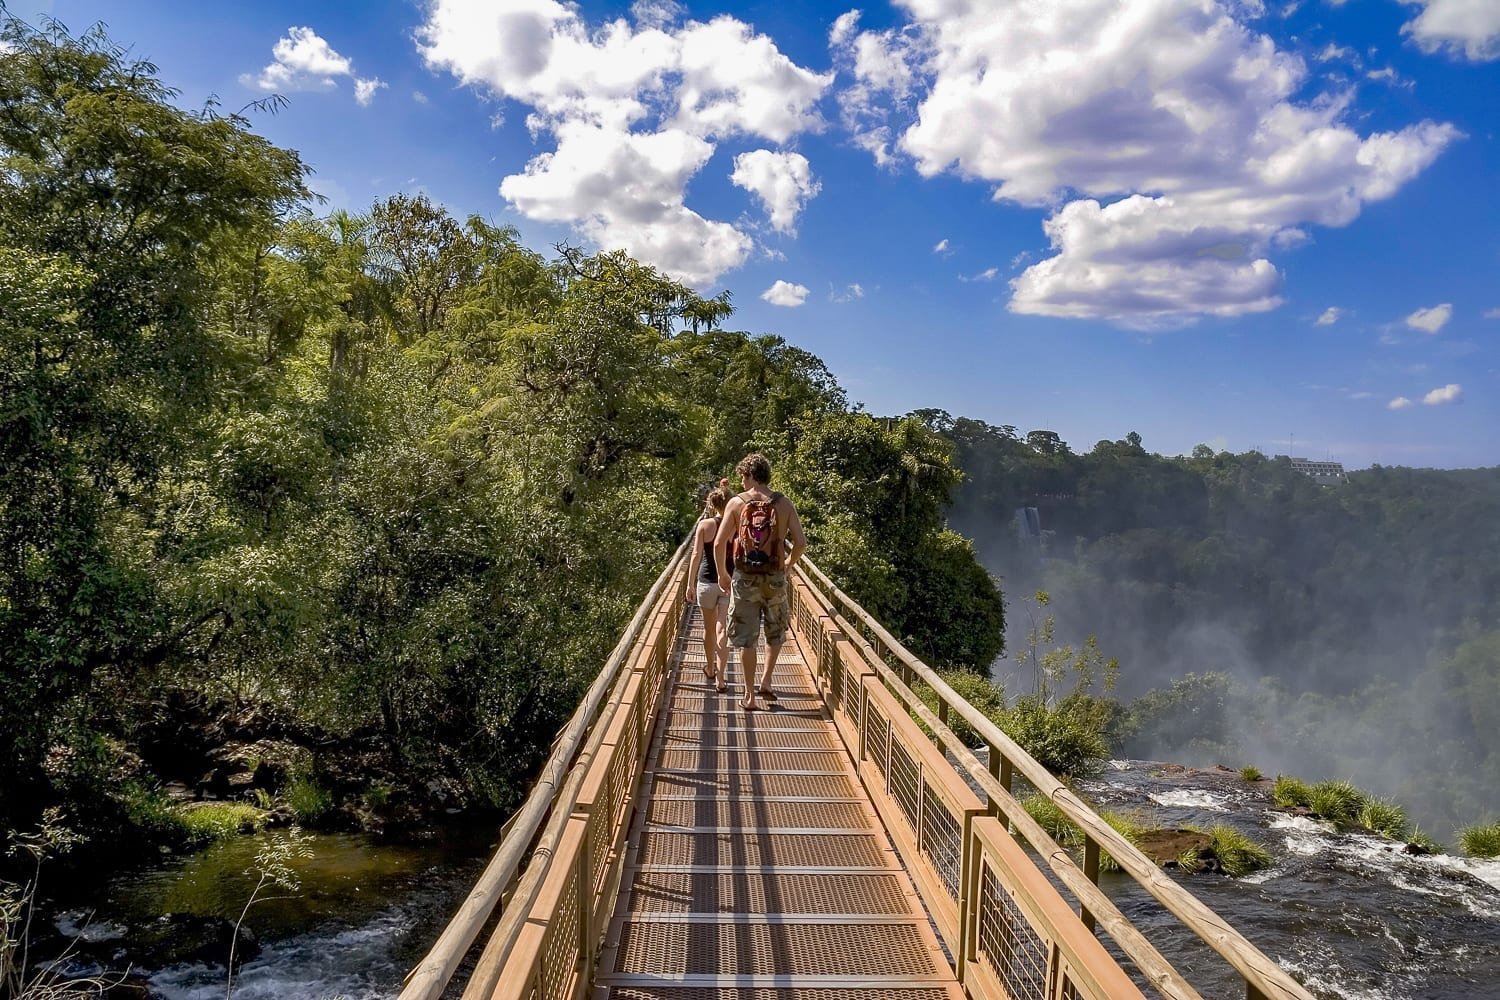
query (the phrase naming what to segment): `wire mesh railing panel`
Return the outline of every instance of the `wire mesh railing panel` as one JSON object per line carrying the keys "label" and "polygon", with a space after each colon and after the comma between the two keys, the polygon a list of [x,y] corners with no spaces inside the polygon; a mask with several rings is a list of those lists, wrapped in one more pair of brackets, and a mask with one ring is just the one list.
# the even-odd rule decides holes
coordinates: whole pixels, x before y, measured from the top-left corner
{"label": "wire mesh railing panel", "polygon": [[842,677],[841,711],[859,728],[864,724],[861,714],[862,687],[859,675],[849,664],[844,662],[836,643],[832,655],[838,666],[838,671]]}
{"label": "wire mesh railing panel", "polygon": [[953,815],[946,804],[928,784],[922,800],[921,848],[947,889],[951,898],[956,901],[960,898],[963,845],[962,822]]}
{"label": "wire mesh railing panel", "polygon": [[979,887],[977,948],[979,957],[988,963],[1012,1000],[1048,1000],[1048,968],[1049,948],[1034,931],[987,863],[982,870]]}
{"label": "wire mesh railing panel", "polygon": [[864,740],[866,749],[865,756],[874,763],[883,780],[888,783],[890,762],[890,730],[889,723],[880,710],[872,705],[867,705],[865,711]]}
{"label": "wire mesh railing panel", "polygon": [[539,983],[542,1000],[568,1000],[580,960],[579,949],[581,936],[578,932],[580,916],[579,905],[579,872],[576,863],[563,888],[560,905],[553,923],[547,927],[547,937],[542,951]]}
{"label": "wire mesh railing panel", "polygon": [[890,794],[900,808],[914,834],[920,831],[921,774],[915,761],[899,741],[892,740],[890,748],[890,771],[889,776]]}

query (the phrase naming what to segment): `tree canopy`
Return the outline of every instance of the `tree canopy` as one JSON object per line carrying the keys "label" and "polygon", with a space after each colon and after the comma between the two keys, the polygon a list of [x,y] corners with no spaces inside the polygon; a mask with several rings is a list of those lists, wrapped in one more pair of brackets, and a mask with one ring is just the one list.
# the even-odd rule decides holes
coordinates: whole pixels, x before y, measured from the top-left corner
{"label": "tree canopy", "polygon": [[89,803],[78,821],[101,829],[131,819],[121,788],[153,783],[155,762],[136,740],[183,691],[231,710],[268,711],[288,725],[375,738],[413,774],[457,777],[477,801],[511,806],[647,588],[698,512],[703,491],[751,447],[763,448],[806,512],[818,557],[935,660],[982,670],[1003,641],[999,593],[966,544],[942,525],[957,474],[947,443],[916,421],[881,421],[854,410],[822,361],[778,338],[724,330],[729,297],[705,298],[621,253],[527,249],[514,231],[475,217],[460,220],[422,195],[393,194],[363,212],[312,213],[303,162],[259,137],[243,115],[181,108],[152,68],[93,32],[79,38],[5,21],[0,76],[0,641],[7,654],[0,703],[0,822],[23,827],[48,802]]}

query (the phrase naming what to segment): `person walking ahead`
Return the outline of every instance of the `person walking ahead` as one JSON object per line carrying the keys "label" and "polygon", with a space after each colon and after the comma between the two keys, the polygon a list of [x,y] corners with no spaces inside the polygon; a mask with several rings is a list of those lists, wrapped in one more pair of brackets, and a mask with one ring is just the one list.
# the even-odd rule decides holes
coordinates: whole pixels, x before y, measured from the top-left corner
{"label": "person walking ahead", "polygon": [[726,689],[728,660],[727,645],[727,602],[719,586],[714,548],[723,513],[730,496],[729,479],[721,479],[716,487],[708,493],[700,519],[694,530],[693,550],[684,592],[684,601],[690,604],[695,601],[699,605],[704,628],[705,676],[714,682],[716,691],[722,694]]}
{"label": "person walking ahead", "polygon": [[[795,506],[784,496],[769,489],[772,468],[763,454],[751,453],[735,466],[745,491],[728,500],[715,542],[715,558],[721,591],[731,595],[729,618],[729,645],[739,649],[745,688],[741,704],[746,711],[757,707],[756,694],[775,698],[770,681],[785,638],[790,615],[787,573],[804,554],[807,544]],[[757,685],[756,640],[763,625],[768,651],[763,673]]]}

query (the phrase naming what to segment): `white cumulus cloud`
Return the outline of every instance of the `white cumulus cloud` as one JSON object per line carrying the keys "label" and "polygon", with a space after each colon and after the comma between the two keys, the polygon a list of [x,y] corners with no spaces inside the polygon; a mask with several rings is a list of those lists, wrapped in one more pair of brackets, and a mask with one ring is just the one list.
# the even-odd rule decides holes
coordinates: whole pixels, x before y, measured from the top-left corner
{"label": "white cumulus cloud", "polygon": [[865,291],[860,283],[849,283],[844,290],[840,292],[830,291],[830,300],[836,303],[844,304],[864,297]]}
{"label": "white cumulus cloud", "polygon": [[1436,334],[1450,321],[1452,313],[1452,305],[1448,303],[1443,303],[1429,308],[1418,309],[1406,317],[1405,322],[1407,326],[1431,334]]}
{"label": "white cumulus cloud", "polygon": [[523,173],[504,177],[499,193],[526,217],[541,221],[571,223],[602,249],[623,249],[695,286],[711,284],[721,273],[741,265],[753,249],[752,239],[728,223],[705,219],[684,204],[685,186],[713,154],[711,142],[677,129],[646,133],[626,132],[578,120],[556,127],[557,150],[532,158]]}
{"label": "white cumulus cloud", "polygon": [[273,47],[273,61],[265,67],[258,76],[247,74],[241,77],[241,82],[268,92],[328,89],[335,87],[337,77],[353,75],[352,61],[338,53],[310,27],[294,26]]}
{"label": "white cumulus cloud", "polygon": [[1476,61],[1486,61],[1500,57],[1500,4],[1490,0],[1401,0],[1407,5],[1421,8],[1420,14],[1401,28],[1402,33],[1411,37],[1424,52],[1435,52],[1441,50]]}
{"label": "white cumulus cloud", "polygon": [[1413,406],[1413,402],[1408,398],[1403,396],[1399,396],[1394,398],[1387,403],[1387,409],[1394,410],[1401,410],[1409,408]]}
{"label": "white cumulus cloud", "polygon": [[367,79],[355,78],[355,96],[357,103],[363,106],[368,106],[379,89],[387,88],[387,84],[378,78]]}
{"label": "white cumulus cloud", "polygon": [[792,283],[779,279],[774,284],[763,292],[760,297],[765,301],[773,305],[785,307],[798,307],[804,303],[810,290],[804,285]]}
{"label": "white cumulus cloud", "polygon": [[1430,406],[1450,404],[1456,402],[1461,398],[1462,390],[1460,385],[1451,383],[1442,387],[1433,389],[1424,396],[1423,403]]}
{"label": "white cumulus cloud", "polygon": [[949,252],[950,243],[947,238],[943,238],[932,248],[932,252],[936,254],[945,255]]}
{"label": "white cumulus cloud", "polygon": [[813,178],[809,161],[801,154],[760,149],[736,156],[731,181],[736,185],[756,195],[764,207],[775,230],[785,233],[794,233],[796,218],[808,201],[821,190],[821,184]]}
{"label": "white cumulus cloud", "polygon": [[1270,259],[1273,252],[1307,239],[1306,225],[1346,226],[1367,203],[1392,196],[1460,135],[1452,125],[1426,121],[1393,131],[1361,135],[1347,120],[1349,94],[1307,95],[1308,66],[1249,25],[1253,10],[1234,0],[1029,0],[1004,4],[932,0],[899,0],[909,23],[883,31],[859,31],[852,23],[833,46],[836,67],[852,81],[838,93],[844,124],[881,163],[900,158],[926,177],[948,173],[992,184],[995,199],[1049,209],[1044,228],[1053,252],[1013,280],[1011,310],[1024,313],[1108,319],[1131,326],[1173,326],[1207,315],[1231,316],[1267,310],[1281,304],[1282,275]]}
{"label": "white cumulus cloud", "polygon": [[1316,326],[1327,326],[1335,324],[1342,316],[1343,312],[1340,308],[1330,306],[1321,314],[1315,322]]}
{"label": "white cumulus cloud", "polygon": [[[500,193],[526,217],[570,224],[604,249],[622,248],[678,278],[701,288],[745,261],[755,244],[730,223],[707,219],[686,205],[686,188],[725,138],[753,136],[777,145],[825,125],[816,106],[833,78],[798,66],[769,39],[733,17],[682,21],[683,9],[676,3],[645,0],[634,5],[634,23],[622,17],[602,24],[587,24],[576,5],[549,0],[431,0],[415,37],[428,68],[449,73],[462,83],[531,107],[527,123],[538,142],[551,138],[556,147],[534,157],[522,172],[502,179]],[[784,199],[767,208],[784,220],[796,211]]]}

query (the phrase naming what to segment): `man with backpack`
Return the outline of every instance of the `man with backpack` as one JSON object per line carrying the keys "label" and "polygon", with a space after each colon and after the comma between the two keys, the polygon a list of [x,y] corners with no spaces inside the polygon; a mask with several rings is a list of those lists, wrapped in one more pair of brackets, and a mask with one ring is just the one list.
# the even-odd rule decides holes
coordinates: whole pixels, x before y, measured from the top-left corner
{"label": "man with backpack", "polygon": [[[807,544],[795,506],[784,496],[769,489],[772,468],[763,454],[751,453],[736,465],[744,491],[729,500],[714,544],[720,589],[731,596],[729,615],[729,645],[740,649],[745,688],[741,706],[748,711],[757,707],[756,694],[775,699],[770,683],[790,619],[787,573],[805,552]],[[763,678],[757,685],[756,639],[763,625],[766,637],[767,654]]]}

